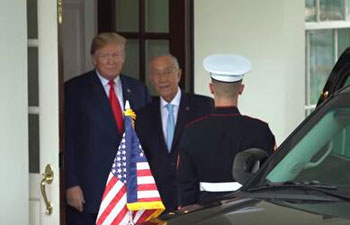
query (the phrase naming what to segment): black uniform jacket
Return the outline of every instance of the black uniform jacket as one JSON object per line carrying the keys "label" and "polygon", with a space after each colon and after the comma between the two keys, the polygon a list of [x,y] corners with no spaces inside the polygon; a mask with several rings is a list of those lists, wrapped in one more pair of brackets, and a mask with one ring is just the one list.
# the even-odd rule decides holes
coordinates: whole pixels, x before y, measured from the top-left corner
{"label": "black uniform jacket", "polygon": [[265,150],[268,154],[272,154],[275,143],[275,138],[268,126],[268,124],[260,120],[251,118],[247,116],[242,116],[236,107],[218,107],[209,115],[190,122],[186,127],[180,149],[180,155],[178,173],[179,203],[183,206],[194,204],[201,200],[206,200],[228,192],[200,192],[199,185],[200,182],[218,183],[227,182],[234,182],[232,174],[232,166],[236,153],[253,147]]}
{"label": "black uniform jacket", "polygon": [[162,128],[160,105],[160,98],[158,97],[151,103],[147,104],[144,108],[137,112],[136,127],[136,131],[138,135],[148,160],[160,194],[167,211],[176,209],[178,204],[177,198],[176,179],[176,168],[178,156],[178,146],[186,123],[204,115],[208,115],[213,109],[213,100],[208,97],[186,93],[182,92],[177,119],[176,124],[174,137],[170,154],[168,152]]}

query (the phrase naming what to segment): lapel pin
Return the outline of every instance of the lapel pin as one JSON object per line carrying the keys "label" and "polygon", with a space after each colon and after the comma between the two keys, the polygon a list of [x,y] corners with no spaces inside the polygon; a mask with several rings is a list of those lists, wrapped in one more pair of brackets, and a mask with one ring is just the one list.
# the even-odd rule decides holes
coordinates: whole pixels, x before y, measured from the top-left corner
{"label": "lapel pin", "polygon": [[131,91],[128,87],[127,89],[127,92],[130,93],[131,93]]}
{"label": "lapel pin", "polygon": [[190,107],[188,105],[186,108],[186,111],[190,111]]}

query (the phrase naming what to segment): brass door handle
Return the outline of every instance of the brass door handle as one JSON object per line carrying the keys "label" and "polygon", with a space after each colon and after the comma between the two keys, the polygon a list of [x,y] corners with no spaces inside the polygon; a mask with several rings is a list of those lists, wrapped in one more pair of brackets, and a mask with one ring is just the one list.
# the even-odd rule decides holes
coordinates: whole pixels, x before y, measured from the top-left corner
{"label": "brass door handle", "polygon": [[41,193],[45,203],[46,207],[45,215],[51,215],[53,210],[51,202],[48,199],[46,194],[46,190],[45,188],[46,184],[51,184],[53,180],[53,169],[51,165],[49,164],[48,164],[45,169],[45,173],[42,174],[44,177],[41,181],[40,185]]}

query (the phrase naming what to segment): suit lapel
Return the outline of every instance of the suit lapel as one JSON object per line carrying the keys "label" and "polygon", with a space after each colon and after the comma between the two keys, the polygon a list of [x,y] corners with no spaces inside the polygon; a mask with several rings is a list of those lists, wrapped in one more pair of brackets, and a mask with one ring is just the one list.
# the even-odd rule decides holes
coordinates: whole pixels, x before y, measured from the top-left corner
{"label": "suit lapel", "polygon": [[154,108],[153,111],[155,113],[153,119],[154,122],[153,123],[155,126],[155,133],[160,135],[158,135],[158,136],[161,149],[163,149],[166,154],[168,153],[166,142],[164,136],[162,124],[162,120],[160,107],[160,97],[159,97],[152,103]]}
{"label": "suit lapel", "polygon": [[131,109],[135,109],[135,107],[133,104],[133,102],[137,101],[134,98],[133,92],[131,87],[127,79],[125,79],[124,74],[123,76],[121,73],[120,78],[122,85],[123,100],[124,104],[123,109],[124,107],[127,99],[129,101]]}
{"label": "suit lapel", "polygon": [[186,114],[190,111],[189,100],[188,95],[182,91],[181,99],[176,123],[174,136],[172,145],[172,149],[171,153],[175,152],[174,146],[178,146],[181,136],[185,126],[186,116]]}

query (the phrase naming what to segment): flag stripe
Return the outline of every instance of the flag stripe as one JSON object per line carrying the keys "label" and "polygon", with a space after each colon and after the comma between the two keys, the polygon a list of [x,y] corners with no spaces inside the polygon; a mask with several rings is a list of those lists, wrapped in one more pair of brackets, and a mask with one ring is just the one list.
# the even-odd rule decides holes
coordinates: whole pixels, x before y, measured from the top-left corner
{"label": "flag stripe", "polygon": [[156,211],[157,210],[146,210],[136,222],[137,223],[140,221],[144,221]]}
{"label": "flag stripe", "polygon": [[[117,224],[115,225],[119,225],[123,224],[120,222],[125,219],[126,216],[128,221],[128,210],[124,204],[122,203],[125,202],[126,202],[126,195],[123,195],[123,197],[113,209],[106,219],[103,225],[112,225]],[[123,223],[126,224],[128,223]]]}
{"label": "flag stripe", "polygon": [[137,179],[137,183],[140,184],[154,184],[155,182],[154,178],[151,176],[145,176],[143,177],[138,177]]}
{"label": "flag stripe", "polygon": [[146,210],[137,210],[139,211],[134,211],[133,214],[133,222],[136,223],[137,223],[137,222],[144,212]]}
{"label": "flag stripe", "polygon": [[138,199],[145,198],[149,198],[160,197],[158,191],[156,190],[154,191],[138,191]]}
{"label": "flag stripe", "polygon": [[150,168],[150,167],[148,163],[149,162],[138,162],[136,166],[137,166],[137,170],[151,169]]}
{"label": "flag stripe", "polygon": [[97,217],[99,218],[97,224],[103,224],[103,222],[110,214],[113,209],[115,209],[114,207],[118,204],[125,193],[125,187],[122,182],[119,181],[115,186],[117,188],[112,189],[106,196],[105,200],[101,203],[99,216]]}
{"label": "flag stripe", "polygon": [[[125,214],[124,210],[125,211],[129,211],[126,208],[125,203],[126,205],[126,194],[124,193],[122,193],[122,195],[120,199],[117,203],[112,209],[106,218],[104,222],[104,224],[108,225],[112,224],[112,223],[117,217],[119,218],[117,219],[122,220],[123,217],[118,217],[120,214]],[[118,224],[117,222],[116,224]]]}
{"label": "flag stripe", "polygon": [[[127,212],[124,217],[119,223],[111,224],[112,225],[125,225],[129,224],[129,220],[131,219]],[[128,213],[128,210],[127,211]]]}
{"label": "flag stripe", "polygon": [[152,176],[152,174],[150,170],[148,169],[144,169],[146,170],[137,170],[137,176]]}
{"label": "flag stripe", "polygon": [[118,193],[121,189],[123,187],[123,183],[119,181],[118,181],[115,177],[111,178],[117,181],[116,183],[110,191],[106,193],[105,197],[101,203],[100,208],[100,213],[98,214],[102,214],[105,209],[107,208],[110,203]]}
{"label": "flag stripe", "polygon": [[110,172],[106,183],[108,184],[110,180],[114,177],[112,173]]}
{"label": "flag stripe", "polygon": [[103,195],[102,200],[104,199],[109,192],[113,187],[117,181],[117,180],[111,172],[109,175],[109,176],[107,184]]}
{"label": "flag stripe", "polygon": [[153,190],[157,190],[157,188],[156,184],[141,184],[143,185],[138,185],[137,189],[138,191]]}
{"label": "flag stripe", "polygon": [[[122,209],[115,218],[111,224],[112,225],[119,225],[128,224],[126,223],[129,219],[128,210],[125,204],[124,207]],[[122,221],[124,222],[121,222]]]}

